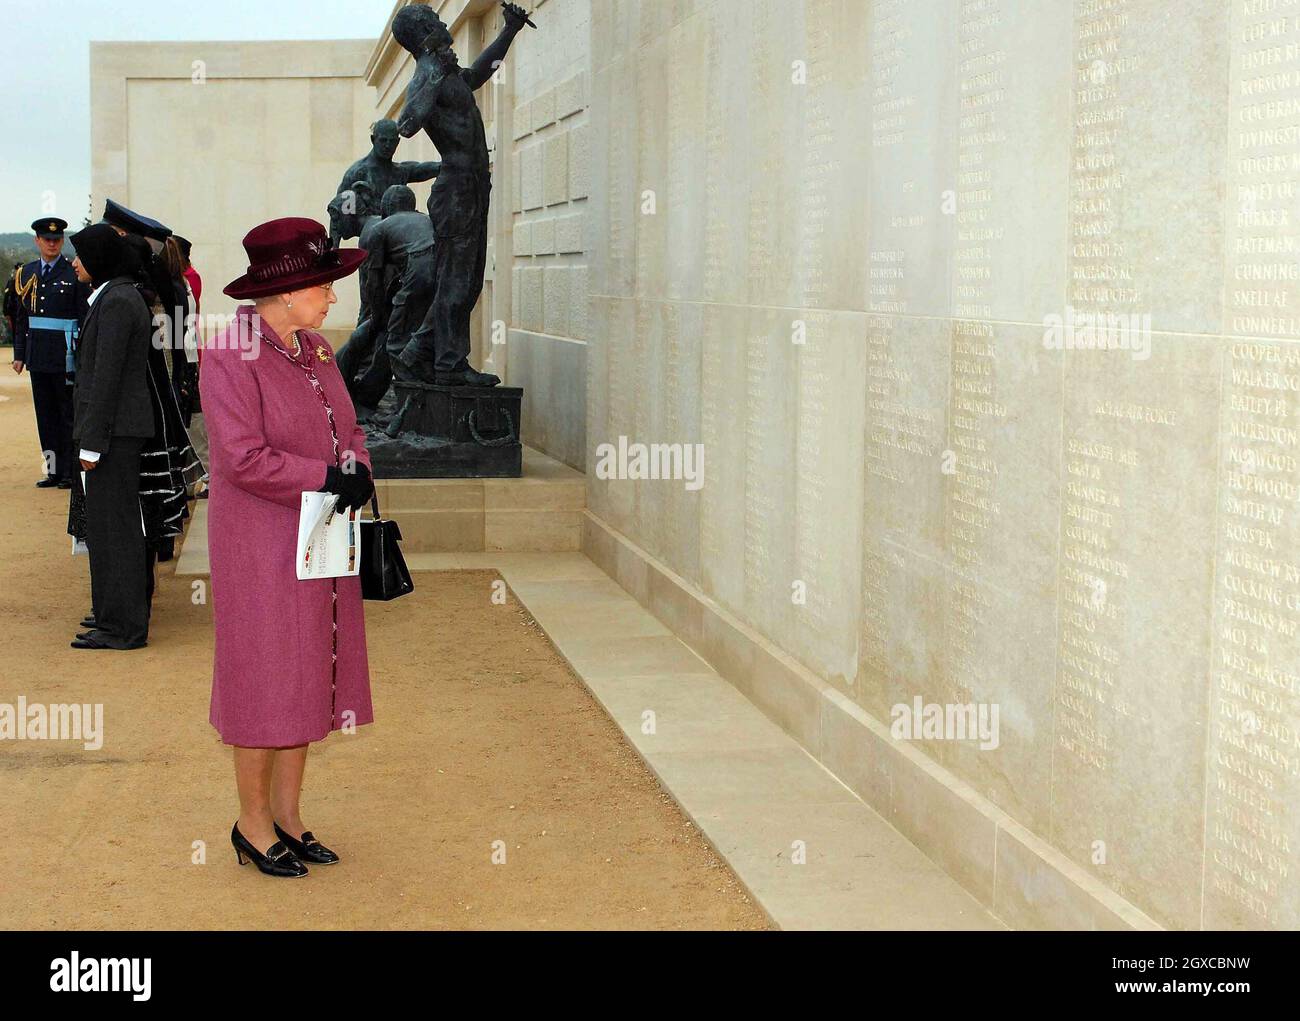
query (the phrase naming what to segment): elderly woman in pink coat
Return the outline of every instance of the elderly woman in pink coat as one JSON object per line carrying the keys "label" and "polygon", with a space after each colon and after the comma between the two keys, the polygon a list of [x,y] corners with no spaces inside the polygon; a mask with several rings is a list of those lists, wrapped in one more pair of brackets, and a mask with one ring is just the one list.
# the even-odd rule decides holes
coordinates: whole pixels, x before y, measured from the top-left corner
{"label": "elderly woman in pink coat", "polygon": [[244,239],[249,271],[224,289],[228,296],[253,302],[240,307],[231,326],[205,343],[200,391],[210,440],[209,544],[216,651],[209,718],[225,744],[233,745],[240,814],[230,836],[240,865],[251,859],[263,873],[281,877],[305,876],[308,865],[337,863],[338,856],[313,836],[301,817],[299,802],[309,743],[373,720],[360,582],[357,577],[297,580],[295,563],[301,496],[306,490],[338,493],[340,506],[361,507],[374,492],[363,434],[329,345],[317,332],[335,299],[332,282],[355,271],[365,256],[363,249],[334,250],[323,227],[311,219],[283,218],[257,226]]}

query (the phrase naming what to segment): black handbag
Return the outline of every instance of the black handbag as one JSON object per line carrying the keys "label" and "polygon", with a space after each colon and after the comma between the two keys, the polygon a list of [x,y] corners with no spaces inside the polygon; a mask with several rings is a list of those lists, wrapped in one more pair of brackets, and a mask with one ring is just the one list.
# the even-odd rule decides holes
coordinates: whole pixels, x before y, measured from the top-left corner
{"label": "black handbag", "polygon": [[371,503],[373,520],[361,520],[361,558],[359,571],[364,599],[387,601],[412,592],[414,588],[410,574],[399,547],[401,536],[400,528],[394,520],[382,520],[376,495],[372,495]]}

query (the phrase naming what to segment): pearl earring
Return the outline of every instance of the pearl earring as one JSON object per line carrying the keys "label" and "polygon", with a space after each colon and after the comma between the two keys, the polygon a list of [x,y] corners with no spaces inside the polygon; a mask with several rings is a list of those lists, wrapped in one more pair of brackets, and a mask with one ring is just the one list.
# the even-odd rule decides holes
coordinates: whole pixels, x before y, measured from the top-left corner
{"label": "pearl earring", "polygon": [[287,308],[292,308],[293,303],[292,299],[288,299],[287,302]]}

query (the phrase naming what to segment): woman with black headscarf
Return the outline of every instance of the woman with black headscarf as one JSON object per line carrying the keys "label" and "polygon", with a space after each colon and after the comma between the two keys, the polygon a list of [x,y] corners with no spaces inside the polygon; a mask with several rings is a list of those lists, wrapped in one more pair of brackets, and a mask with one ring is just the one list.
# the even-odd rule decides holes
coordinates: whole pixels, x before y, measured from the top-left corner
{"label": "woman with black headscarf", "polygon": [[[203,466],[191,445],[177,405],[162,344],[148,344],[148,384],[155,424],[153,436],[146,440],[141,453],[140,508],[145,530],[146,554],[146,594],[151,606],[154,583],[154,561],[170,556],[175,538],[183,533],[185,521],[188,517],[187,490],[204,474]],[[158,289],[165,274],[159,273],[153,250],[145,238],[116,225],[100,223],[120,237],[125,249],[125,272],[133,277],[134,286],[155,318],[166,311]],[[69,512],[68,533],[76,539],[85,539],[84,503],[75,484]],[[93,612],[81,622],[85,627],[94,628],[95,618]]]}
{"label": "woman with black headscarf", "polygon": [[78,278],[94,288],[78,344],[73,436],[84,474],[85,528],[90,560],[94,629],[78,634],[71,646],[80,649],[135,649],[147,644],[149,612],[146,585],[146,557],[140,507],[141,452],[146,441],[154,436],[155,424],[148,378],[151,314],[135,284],[133,254],[124,239],[108,224],[97,224],[80,231],[73,239],[78,254],[74,264]]}

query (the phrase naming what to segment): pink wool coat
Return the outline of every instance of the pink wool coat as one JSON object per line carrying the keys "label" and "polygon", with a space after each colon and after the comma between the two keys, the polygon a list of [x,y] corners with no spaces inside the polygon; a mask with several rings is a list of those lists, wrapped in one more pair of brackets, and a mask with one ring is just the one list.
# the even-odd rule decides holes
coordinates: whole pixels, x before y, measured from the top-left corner
{"label": "pink wool coat", "polygon": [[[320,740],[350,722],[373,722],[361,588],[358,577],[298,581],[295,563],[301,492],[320,490],[334,456],[327,414],[304,369],[258,339],[251,330],[253,306],[241,306],[231,327],[206,342],[199,390],[210,443],[209,546],[215,639],[210,721],[226,744],[247,747],[285,748]],[[363,433],[328,343],[317,334],[300,329],[301,361],[311,365],[333,409],[340,451],[350,450],[369,467]],[[337,582],[337,667],[331,691],[331,604]],[[284,347],[264,321],[256,322],[263,336]]]}

